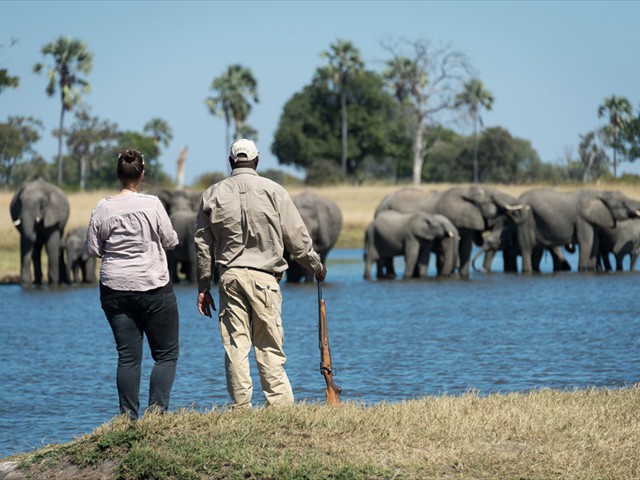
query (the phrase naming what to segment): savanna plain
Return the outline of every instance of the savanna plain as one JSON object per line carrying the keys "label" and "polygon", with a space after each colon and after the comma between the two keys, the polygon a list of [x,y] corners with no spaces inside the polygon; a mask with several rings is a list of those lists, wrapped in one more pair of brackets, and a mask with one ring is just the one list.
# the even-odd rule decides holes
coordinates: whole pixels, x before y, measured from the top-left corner
{"label": "savanna plain", "polygon": [[[205,413],[182,409],[165,415],[148,415],[135,424],[120,416],[69,443],[56,444],[0,460],[0,479],[19,478],[48,479],[285,479],[492,479],[640,479],[640,460],[637,453],[640,442],[640,384],[625,388],[560,391],[547,389],[518,393],[480,395],[473,391],[460,395],[442,395],[394,403],[364,404],[348,401],[334,407],[303,402],[290,407],[236,411],[214,409]],[[363,245],[364,231],[381,199],[401,186],[380,185],[374,186],[318,188],[318,193],[334,200],[343,211],[344,226],[337,248],[358,248]],[[11,223],[9,208],[12,192],[0,192],[0,278],[6,283],[19,274],[19,235]],[[67,229],[86,224],[97,201],[114,192],[70,193],[71,214]],[[640,185],[589,185],[600,190],[618,189],[633,198],[640,199]],[[533,186],[495,186],[515,197]],[[422,185],[424,190],[444,190],[452,185]],[[576,187],[553,187],[567,191]],[[299,193],[298,186],[289,193]]]}

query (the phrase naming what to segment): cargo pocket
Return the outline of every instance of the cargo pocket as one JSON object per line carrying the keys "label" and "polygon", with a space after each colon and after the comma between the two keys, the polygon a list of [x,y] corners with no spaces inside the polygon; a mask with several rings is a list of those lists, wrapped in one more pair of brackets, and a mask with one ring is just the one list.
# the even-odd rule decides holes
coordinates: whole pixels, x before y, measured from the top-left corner
{"label": "cargo pocket", "polygon": [[257,280],[256,283],[256,292],[257,296],[266,309],[274,311],[279,314],[281,306],[281,291],[276,281],[275,283],[275,277],[269,281]]}

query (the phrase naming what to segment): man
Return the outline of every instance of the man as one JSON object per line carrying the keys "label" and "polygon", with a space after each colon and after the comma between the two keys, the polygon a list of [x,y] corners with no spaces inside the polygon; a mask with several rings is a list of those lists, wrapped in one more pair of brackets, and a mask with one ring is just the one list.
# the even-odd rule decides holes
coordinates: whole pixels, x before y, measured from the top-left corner
{"label": "man", "polygon": [[249,350],[253,346],[267,406],[293,404],[294,398],[284,367],[286,359],[283,349],[283,333],[281,321],[281,291],[278,283],[288,265],[282,254],[285,249],[300,263],[314,272],[318,281],[324,280],[327,270],[312,247],[312,240],[293,202],[285,189],[273,181],[259,176],[256,171],[259,160],[259,153],[253,141],[242,139],[231,144],[229,162],[232,170],[231,177],[213,185],[204,192],[196,221],[195,241],[197,254],[198,296],[197,304],[200,314],[210,317],[216,308],[210,290],[214,259],[219,271],[220,333],[225,353],[225,364],[227,388],[232,400],[232,408],[250,408],[253,388],[249,370]]}

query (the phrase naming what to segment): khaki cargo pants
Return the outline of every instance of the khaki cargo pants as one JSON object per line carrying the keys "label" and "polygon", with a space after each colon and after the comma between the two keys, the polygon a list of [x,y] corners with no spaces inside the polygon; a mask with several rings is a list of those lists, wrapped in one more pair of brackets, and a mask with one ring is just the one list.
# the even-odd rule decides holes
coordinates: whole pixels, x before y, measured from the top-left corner
{"label": "khaki cargo pants", "polygon": [[225,355],[225,365],[227,388],[232,400],[232,408],[250,407],[253,388],[250,372],[249,357],[250,350],[253,345],[262,388],[266,399],[265,406],[293,404],[294,399],[290,383],[284,369],[286,357],[283,351],[284,338],[281,317],[282,295],[276,278],[267,273],[241,268],[231,268],[223,271],[219,281],[219,328]]}

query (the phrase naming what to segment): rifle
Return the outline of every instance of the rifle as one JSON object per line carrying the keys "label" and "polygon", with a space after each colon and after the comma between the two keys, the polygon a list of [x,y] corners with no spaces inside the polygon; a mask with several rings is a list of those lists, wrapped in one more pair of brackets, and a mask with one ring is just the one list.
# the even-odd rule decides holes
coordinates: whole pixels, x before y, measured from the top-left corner
{"label": "rifle", "polygon": [[328,405],[337,405],[340,403],[339,396],[342,392],[342,388],[336,385],[333,380],[333,372],[329,345],[328,332],[325,301],[322,294],[322,290],[321,281],[318,281],[318,292],[319,322],[318,327],[319,335],[320,363],[320,372],[324,377],[327,387],[325,392]]}

